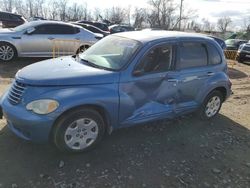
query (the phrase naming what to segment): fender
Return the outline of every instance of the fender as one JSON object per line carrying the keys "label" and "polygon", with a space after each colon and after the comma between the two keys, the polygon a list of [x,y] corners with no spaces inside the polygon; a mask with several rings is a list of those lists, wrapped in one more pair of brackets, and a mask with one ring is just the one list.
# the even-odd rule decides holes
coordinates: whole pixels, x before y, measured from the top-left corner
{"label": "fender", "polygon": [[[54,112],[48,115],[52,119],[56,120],[62,114],[74,108],[81,106],[87,105],[91,105],[98,106],[105,110],[105,114],[110,124],[109,126],[114,130],[119,123],[118,121],[119,105],[118,84],[112,83],[113,84],[94,85],[90,85],[66,87],[51,87],[51,91],[50,89],[49,92],[47,87],[43,88],[41,87],[37,89],[32,88],[27,88],[27,93],[24,97],[22,102],[25,106],[30,102],[39,99],[53,99],[59,101],[59,108]],[[28,91],[30,89],[33,91],[31,92]],[[74,96],[74,98],[71,97]]]}
{"label": "fender", "polygon": [[209,79],[207,81],[203,86],[199,92],[197,96],[196,101],[200,104],[202,104],[206,97],[209,93],[217,88],[218,88],[222,87],[226,89],[226,97],[229,96],[230,92],[229,84],[229,80],[225,73],[223,72],[219,72],[221,73],[217,73]]}

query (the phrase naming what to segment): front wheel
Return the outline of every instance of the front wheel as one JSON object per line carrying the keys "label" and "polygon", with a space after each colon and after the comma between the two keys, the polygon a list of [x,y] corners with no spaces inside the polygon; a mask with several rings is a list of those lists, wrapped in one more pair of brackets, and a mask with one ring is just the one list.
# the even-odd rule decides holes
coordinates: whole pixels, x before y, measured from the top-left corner
{"label": "front wheel", "polygon": [[11,45],[7,43],[0,43],[0,60],[3,61],[7,62],[13,60],[16,56],[17,54],[15,48]]}
{"label": "front wheel", "polygon": [[97,143],[101,141],[105,131],[105,124],[103,119],[101,115],[95,110],[82,108],[82,109],[75,110],[64,116],[56,123],[54,133],[54,142],[57,148],[62,151],[69,152],[82,152],[90,149],[94,147]]}
{"label": "front wheel", "polygon": [[222,105],[223,99],[223,97],[220,91],[215,91],[217,90],[213,91],[205,98],[205,99],[201,107],[199,112],[201,119],[205,119],[206,120],[211,119],[216,116],[219,112]]}

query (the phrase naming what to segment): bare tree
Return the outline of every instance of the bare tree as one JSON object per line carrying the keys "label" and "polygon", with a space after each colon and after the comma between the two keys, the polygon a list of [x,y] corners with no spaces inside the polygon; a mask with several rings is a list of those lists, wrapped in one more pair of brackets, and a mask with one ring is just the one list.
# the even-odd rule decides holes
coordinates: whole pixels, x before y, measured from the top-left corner
{"label": "bare tree", "polygon": [[147,12],[148,11],[144,8],[135,8],[135,10],[133,16],[135,20],[134,23],[134,27],[137,28],[142,28],[143,26],[143,22],[144,24],[147,20],[147,15],[148,17]]}
{"label": "bare tree", "polygon": [[60,20],[65,21],[66,19],[66,14],[67,8],[68,0],[60,0],[58,4],[59,5],[60,19]]}
{"label": "bare tree", "polygon": [[15,0],[14,6],[15,10],[15,12],[19,14],[25,16],[23,17],[28,17],[28,12],[23,0]]}
{"label": "bare tree", "polygon": [[98,21],[100,17],[101,12],[99,8],[94,8],[93,14],[95,22],[96,21]]}
{"label": "bare tree", "polygon": [[250,16],[246,17],[244,17],[243,20],[243,30],[245,31],[249,31],[250,33]]}
{"label": "bare tree", "polygon": [[223,33],[225,33],[227,30],[229,26],[232,22],[231,18],[229,17],[223,17],[219,19],[218,18],[217,26],[219,30]]}
{"label": "bare tree", "polygon": [[54,20],[58,19],[59,13],[59,2],[56,0],[52,0],[47,7],[48,7],[48,12],[47,16],[49,16],[44,18],[48,18]]}
{"label": "bare tree", "polygon": [[44,17],[43,7],[45,2],[45,0],[35,0],[37,1],[33,2],[33,15],[39,17],[37,16]]}
{"label": "bare tree", "polygon": [[215,25],[208,20],[209,19],[203,18],[202,21],[203,25],[202,30],[204,31],[211,32],[215,30]]}
{"label": "bare tree", "polygon": [[186,8],[185,9],[184,4],[182,10],[182,15],[181,19],[178,13],[179,7],[180,5],[174,3],[174,0],[149,0],[149,2],[148,2],[151,7],[151,12],[148,13],[148,21],[152,28],[153,27],[159,27],[165,29],[171,29],[176,28],[177,30],[177,26],[181,20],[185,20],[186,21],[185,25],[187,25],[189,19],[190,20],[193,16],[194,18],[194,10]]}
{"label": "bare tree", "polygon": [[34,14],[33,13],[34,8],[33,4],[33,0],[26,0],[26,6],[27,10],[29,13],[29,17],[33,17]]}
{"label": "bare tree", "polygon": [[111,7],[113,8],[106,9],[105,12],[105,18],[113,23],[118,24],[123,23],[121,22],[125,21],[126,17],[126,10],[124,8],[118,7]]}
{"label": "bare tree", "polygon": [[14,4],[14,0],[2,0],[0,1],[2,9],[5,11],[12,12],[14,7],[13,8]]}

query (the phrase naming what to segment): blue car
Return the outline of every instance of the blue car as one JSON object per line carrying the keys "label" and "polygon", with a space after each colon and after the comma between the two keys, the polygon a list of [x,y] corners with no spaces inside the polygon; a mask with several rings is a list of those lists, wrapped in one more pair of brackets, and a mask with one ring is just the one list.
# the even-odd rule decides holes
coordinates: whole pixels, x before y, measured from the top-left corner
{"label": "blue car", "polygon": [[90,149],[100,142],[105,133],[110,133],[116,129],[132,126],[155,120],[168,119],[196,111],[201,118],[206,120],[215,117],[219,111],[222,104],[231,94],[231,83],[227,75],[227,66],[222,49],[214,39],[202,35],[163,31],[154,31],[146,32],[137,31],[114,34],[103,39],[78,56],[64,57],[42,61],[24,68],[17,73],[10,89],[1,97],[0,104],[3,115],[7,120],[8,127],[19,137],[34,142],[45,142],[52,141],[61,151],[76,152],[82,152]]}

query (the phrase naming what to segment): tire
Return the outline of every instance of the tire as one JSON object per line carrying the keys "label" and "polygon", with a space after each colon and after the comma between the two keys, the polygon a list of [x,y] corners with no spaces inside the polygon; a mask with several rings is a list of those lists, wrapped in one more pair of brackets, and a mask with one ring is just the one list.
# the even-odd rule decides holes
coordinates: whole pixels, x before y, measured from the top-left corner
{"label": "tire", "polygon": [[238,58],[238,62],[240,63],[244,63],[244,60],[240,58]]}
{"label": "tire", "polygon": [[83,46],[82,46],[77,50],[76,54],[78,54],[82,53],[90,47],[91,46],[85,45]]}
{"label": "tire", "polygon": [[81,108],[80,109],[74,110],[70,112],[57,121],[55,128],[53,132],[53,140],[56,147],[61,151],[66,152],[77,153],[87,151],[95,147],[102,139],[104,135],[105,131],[105,124],[103,119],[101,115],[96,111],[91,109]]}
{"label": "tire", "polygon": [[208,94],[208,95],[205,99],[199,111],[199,115],[202,120],[209,120],[215,117],[219,112],[223,102],[223,96],[221,92],[216,90],[215,90]]}
{"label": "tire", "polygon": [[14,46],[8,43],[4,42],[0,42],[0,61],[7,62],[14,60],[17,56],[17,52]]}

